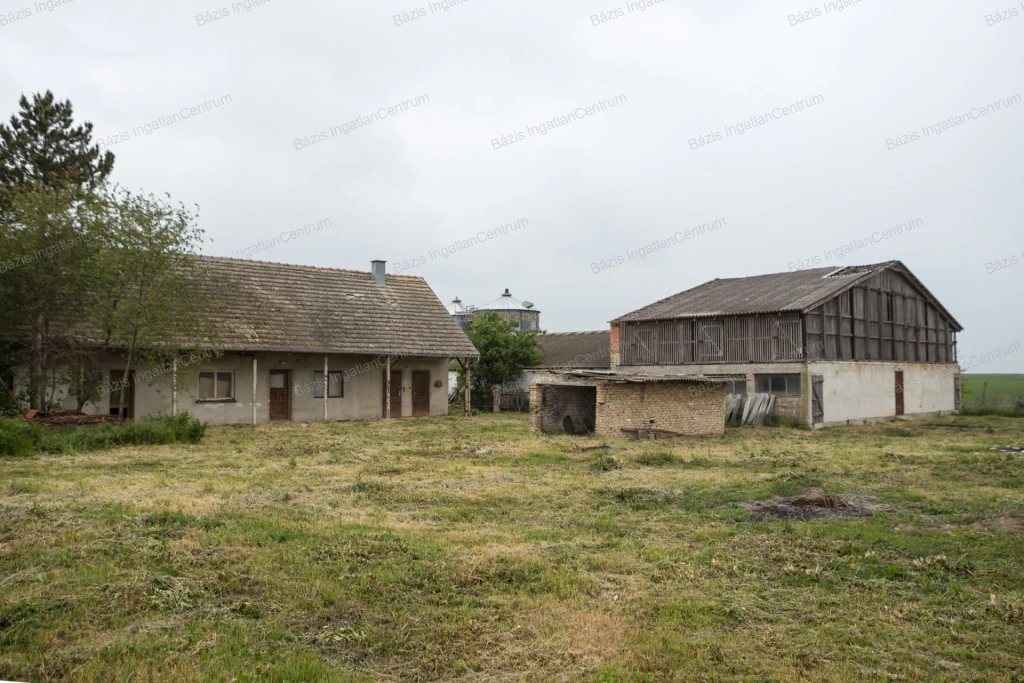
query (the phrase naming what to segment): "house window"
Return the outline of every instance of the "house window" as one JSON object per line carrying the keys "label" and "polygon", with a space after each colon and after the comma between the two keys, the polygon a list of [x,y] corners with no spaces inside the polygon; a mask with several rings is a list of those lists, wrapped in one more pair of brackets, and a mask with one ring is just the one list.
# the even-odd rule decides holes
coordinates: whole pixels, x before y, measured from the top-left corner
{"label": "house window", "polygon": [[234,371],[225,371],[213,370],[199,372],[198,398],[202,401],[226,401],[233,400],[235,395]]}
{"label": "house window", "polygon": [[746,379],[737,379],[735,380],[729,380],[727,384],[727,393],[731,395],[747,395],[747,383]]}
{"label": "house window", "polygon": [[[343,373],[339,371],[328,371],[328,398],[342,398],[344,395],[344,388]],[[314,377],[313,394],[314,398],[323,399],[323,371],[314,371]]]}
{"label": "house window", "polygon": [[801,376],[798,374],[779,374],[777,375],[756,375],[756,389],[757,393],[768,393],[776,395],[801,396]]}

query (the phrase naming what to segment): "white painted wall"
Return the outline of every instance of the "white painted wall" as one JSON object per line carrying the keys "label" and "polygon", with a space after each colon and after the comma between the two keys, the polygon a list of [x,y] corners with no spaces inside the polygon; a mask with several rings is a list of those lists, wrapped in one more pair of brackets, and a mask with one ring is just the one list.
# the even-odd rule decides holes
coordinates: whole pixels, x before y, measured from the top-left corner
{"label": "white painted wall", "polygon": [[896,416],[896,371],[904,371],[904,399],[906,416],[925,416],[951,413],[955,411],[955,377],[959,375],[959,367],[955,364],[930,364],[879,362],[827,362],[809,364],[808,371],[811,376],[820,375],[824,380],[824,425],[834,425],[875,421]]}
{"label": "white painted wall", "polygon": [[812,423],[811,376],[818,375],[824,376],[825,408],[825,426],[874,421],[896,416],[895,379],[897,370],[904,370],[905,416],[925,416],[951,413],[955,411],[955,378],[961,371],[956,363],[940,364],[845,361],[808,363],[676,365],[670,366],[617,366],[619,370],[644,374],[747,375],[749,393],[756,391],[754,376],[758,374],[800,374],[802,378],[802,395],[798,397],[778,397],[775,415],[792,418],[807,426]]}
{"label": "white painted wall", "polygon": [[[229,352],[219,358],[179,364],[178,412],[187,412],[209,424],[252,424],[252,357]],[[382,419],[382,399],[384,388],[384,358],[379,356],[334,355],[329,357],[329,371],[345,372],[344,398],[328,398],[328,421]],[[292,421],[318,421],[323,419],[323,398],[313,398],[314,372],[323,370],[323,356],[308,354],[258,354],[256,411],[258,422],[269,422],[269,377],[271,368],[291,370]],[[403,358],[392,363],[392,382],[400,382],[402,387],[401,407],[392,405],[392,417],[408,417],[412,415],[412,370],[430,371],[430,414],[435,417],[448,415],[448,360],[443,358]],[[170,415],[172,409],[171,374],[158,368],[136,368],[135,417]],[[228,402],[198,401],[198,375],[201,370],[230,370],[235,372],[235,398]],[[83,411],[89,414],[106,414],[110,411],[111,395],[103,394],[98,401],[86,405]],[[110,370],[123,370],[125,361],[112,355],[100,367],[106,385],[110,382]],[[62,406],[69,409],[76,407],[76,400],[60,390]],[[441,387],[434,387],[436,380],[441,380]],[[115,403],[119,390],[112,392]]]}

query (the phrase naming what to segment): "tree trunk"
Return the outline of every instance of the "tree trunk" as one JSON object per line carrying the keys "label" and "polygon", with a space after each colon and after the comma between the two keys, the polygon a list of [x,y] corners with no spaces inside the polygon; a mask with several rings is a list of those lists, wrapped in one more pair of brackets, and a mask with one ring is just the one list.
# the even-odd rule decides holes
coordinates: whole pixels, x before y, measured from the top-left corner
{"label": "tree trunk", "polygon": [[79,392],[77,398],[77,410],[81,413],[84,409],[85,405],[93,396],[96,391],[97,387],[102,380],[102,375],[91,371],[88,382],[85,382],[84,377],[79,383]]}
{"label": "tree trunk", "polygon": [[40,411],[44,410],[45,384],[46,384],[44,351],[45,345],[43,339],[43,334],[41,330],[37,330],[33,338],[33,342],[30,383],[34,381],[36,385],[31,393],[30,402],[30,407]]}
{"label": "tree trunk", "polygon": [[118,424],[123,425],[127,416],[127,410],[124,406],[127,387],[129,381],[134,350],[137,337],[137,332],[133,331],[132,338],[129,349],[126,366],[122,379],[120,393],[120,397],[118,403],[122,407],[119,412],[119,417]]}

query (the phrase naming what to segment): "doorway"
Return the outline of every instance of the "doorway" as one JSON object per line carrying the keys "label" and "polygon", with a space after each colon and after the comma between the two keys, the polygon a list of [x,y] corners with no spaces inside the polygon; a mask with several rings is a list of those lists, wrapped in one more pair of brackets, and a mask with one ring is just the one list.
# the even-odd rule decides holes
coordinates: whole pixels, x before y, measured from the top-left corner
{"label": "doorway", "polygon": [[430,371],[421,371],[417,370],[412,372],[412,413],[413,417],[430,416],[430,393],[431,375]]}
{"label": "doorway", "polygon": [[[134,392],[135,386],[133,373],[129,374],[126,381],[124,371],[118,370],[110,370],[110,384],[111,390],[109,415],[119,416],[123,419],[134,419]],[[125,389],[124,396],[124,404],[120,403],[122,385]]]}
{"label": "doorway", "polygon": [[812,376],[812,424],[824,424],[824,403],[823,376]]}
{"label": "doorway", "polygon": [[291,419],[290,408],[290,370],[270,370],[270,390],[269,417],[271,421],[286,421]]}
{"label": "doorway", "polygon": [[540,403],[540,431],[547,433],[561,433],[584,435],[594,432],[596,427],[597,388],[593,386],[547,385],[538,385],[537,395]]}
{"label": "doorway", "polygon": [[[403,371],[394,369],[391,370],[391,418],[397,418],[403,417],[402,408],[402,393]],[[386,390],[387,384],[387,371],[385,370],[382,375],[382,417],[387,417],[387,412]]]}
{"label": "doorway", "polygon": [[904,371],[896,371],[895,376],[896,415],[901,416],[905,415],[904,375]]}

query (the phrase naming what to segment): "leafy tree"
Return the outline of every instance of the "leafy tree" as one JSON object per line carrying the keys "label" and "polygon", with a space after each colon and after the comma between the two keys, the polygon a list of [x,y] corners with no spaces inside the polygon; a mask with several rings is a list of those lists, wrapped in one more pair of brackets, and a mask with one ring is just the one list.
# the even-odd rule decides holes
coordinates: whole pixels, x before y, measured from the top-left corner
{"label": "leafy tree", "polygon": [[[109,343],[125,354],[124,377],[129,377],[134,367],[143,362],[164,364],[177,353],[181,342],[212,341],[215,336],[209,321],[209,284],[197,257],[197,246],[201,243],[203,232],[197,225],[197,217],[182,204],[176,205],[152,195],[135,194],[125,191],[115,191],[111,196],[112,212],[108,219],[108,243],[101,254],[100,270],[104,273],[106,297],[99,309],[99,326],[109,338]],[[119,403],[123,406],[128,387],[122,383]]]}
{"label": "leafy tree", "polygon": [[0,325],[4,356],[0,364],[29,366],[28,397],[32,408],[45,409],[53,398],[52,390],[58,383],[59,368],[77,365],[77,354],[87,340],[82,337],[97,302],[96,293],[102,289],[102,274],[96,267],[106,231],[104,202],[94,194],[80,197],[73,190],[35,185],[11,195],[8,213],[0,221]]}
{"label": "leafy tree", "polygon": [[[112,352],[125,354],[125,377],[141,362],[167,360],[183,341],[210,343],[214,337],[209,326],[206,285],[195,253],[202,236],[194,215],[183,207],[151,196],[104,188],[84,195],[67,188],[55,190],[39,186],[14,194],[8,216],[0,221],[0,253],[8,257],[0,266],[0,328],[7,357],[0,357],[0,364],[29,367],[28,403],[35,409],[46,409],[56,402],[57,388],[68,387],[79,407],[96,398],[102,377],[92,369]],[[127,386],[119,387],[122,405]]]}
{"label": "leafy tree", "polygon": [[[517,322],[506,318],[493,311],[483,311],[476,314],[468,325],[467,334],[482,356],[471,368],[471,391],[478,396],[489,396],[492,388],[518,380],[524,368],[541,362],[542,356],[537,347],[536,336],[542,332],[538,330],[520,330]],[[464,387],[464,373],[460,370],[459,385]]]}
{"label": "leafy tree", "polygon": [[110,151],[102,152],[98,146],[92,145],[92,124],[88,122],[75,127],[73,117],[73,109],[70,101],[56,101],[52,91],[47,91],[44,95],[34,94],[31,101],[24,95],[19,99],[20,112],[10,118],[10,125],[0,124],[0,218],[10,208],[13,194],[39,184],[54,190],[66,188],[88,191],[100,186],[113,169],[114,156]]}

